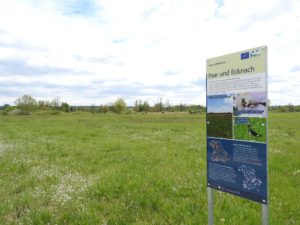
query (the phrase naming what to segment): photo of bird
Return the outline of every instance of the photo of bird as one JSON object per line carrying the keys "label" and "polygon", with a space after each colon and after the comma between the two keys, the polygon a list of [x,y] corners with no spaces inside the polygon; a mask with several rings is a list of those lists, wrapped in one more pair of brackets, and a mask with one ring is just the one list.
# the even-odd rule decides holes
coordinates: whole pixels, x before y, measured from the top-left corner
{"label": "photo of bird", "polygon": [[233,121],[234,125],[234,132],[233,130],[234,135],[234,139],[241,140],[246,140],[260,142],[266,142],[267,135],[266,130],[267,126],[266,122],[266,118],[262,117],[235,117]]}
{"label": "photo of bird", "polygon": [[252,101],[248,99],[242,98],[241,100],[241,104],[243,108],[248,109],[252,109],[256,108],[260,105],[264,106],[265,108],[266,106],[266,102],[264,102]]}
{"label": "photo of bird", "polygon": [[248,123],[248,134],[255,137],[262,137],[262,135],[257,133],[258,132],[254,131],[252,127],[250,126],[252,126],[251,123]]}
{"label": "photo of bird", "polygon": [[238,116],[249,117],[261,117],[261,116],[265,117],[267,104],[266,101],[266,93],[264,92],[247,92],[245,93],[240,93],[234,94],[233,99],[233,107],[234,115]]}

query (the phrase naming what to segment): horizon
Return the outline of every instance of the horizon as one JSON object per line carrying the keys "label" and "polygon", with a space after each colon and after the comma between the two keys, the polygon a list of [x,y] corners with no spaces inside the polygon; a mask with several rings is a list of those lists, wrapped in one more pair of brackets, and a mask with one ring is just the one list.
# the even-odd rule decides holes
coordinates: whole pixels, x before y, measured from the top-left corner
{"label": "horizon", "polygon": [[276,0],[258,1],[191,0],[160,0],[144,1],[132,0],[124,2],[115,0],[108,1],[96,0],[46,0],[41,2],[34,0],[25,1],[14,0],[0,3],[0,105],[8,104],[13,105],[16,98],[28,93],[37,99],[50,100],[58,96],[63,101],[73,105],[102,105],[123,98],[128,105],[134,105],[135,100],[147,101],[152,105],[162,98],[163,102],[168,101],[172,104],[205,105],[206,93],[206,59],[259,46],[268,46],[268,68],[269,92],[268,96],[272,106],[289,105],[287,104],[300,105],[300,93],[296,90],[300,85],[300,64],[297,56],[300,49],[300,33],[299,22],[300,2]]}
{"label": "horizon", "polygon": [[[141,101],[142,103],[146,102],[150,104],[150,107],[152,107],[160,101],[164,105],[168,104],[171,107],[180,105],[189,106],[202,106],[206,108],[207,107],[206,104],[190,104],[182,102],[180,103],[175,104],[171,102],[167,99],[164,102],[162,98],[156,98],[160,100],[156,101],[154,101],[151,103],[142,99],[135,99],[135,101]],[[112,104],[115,102],[106,102],[102,104],[98,105],[94,104],[86,105],[78,105],[70,104],[67,102],[63,100],[61,100],[58,96],[58,100],[60,103],[68,103],[70,106],[75,107],[91,107],[96,106],[94,107],[107,106]],[[290,106],[288,105],[296,106],[300,106],[300,104],[298,105],[290,103],[286,104],[281,104],[277,105],[271,104],[267,107],[271,107]],[[55,99],[37,99],[33,96],[29,95],[32,97],[38,102],[39,101],[46,101],[50,102]],[[2,104],[0,104],[0,108],[5,106],[6,105],[12,106],[16,106],[16,104],[14,100],[13,104],[6,103]],[[208,113],[221,113],[221,110],[220,109],[215,108],[214,110],[215,112],[206,112]],[[134,104],[130,105],[122,98],[125,102],[126,103],[126,107],[131,108],[136,106]],[[223,112],[226,113],[233,113],[231,112]],[[216,111],[218,111],[220,110],[220,112],[218,112]]]}

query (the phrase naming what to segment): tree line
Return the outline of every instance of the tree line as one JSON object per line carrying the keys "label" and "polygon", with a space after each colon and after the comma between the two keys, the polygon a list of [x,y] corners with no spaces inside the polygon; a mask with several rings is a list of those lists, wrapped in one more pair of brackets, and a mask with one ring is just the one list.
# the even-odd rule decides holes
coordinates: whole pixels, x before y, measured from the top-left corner
{"label": "tree line", "polygon": [[269,109],[270,112],[300,112],[300,105],[294,105],[290,103],[291,104],[286,105],[270,106]]}
{"label": "tree line", "polygon": [[191,105],[183,104],[171,105],[169,101],[163,102],[161,97],[155,104],[151,105],[148,101],[136,100],[133,106],[127,106],[126,102],[121,97],[114,102],[109,103],[98,106],[93,105],[89,106],[72,106],[66,102],[60,101],[61,100],[57,97],[51,100],[37,100],[30,95],[24,95],[15,99],[15,105],[13,106],[6,104],[0,107],[1,112],[5,115],[12,114],[17,114],[26,115],[39,112],[47,111],[53,114],[57,114],[61,112],[77,112],[106,113],[126,114],[135,113],[162,112],[160,113],[169,112],[188,112],[192,114],[197,113],[205,113],[205,107],[201,105]]}
{"label": "tree line", "polygon": [[[114,102],[109,103],[98,106],[93,105],[89,106],[72,106],[67,103],[62,101],[57,97],[51,100],[37,100],[30,95],[24,95],[15,99],[15,106],[11,106],[7,104],[0,106],[1,113],[5,115],[12,114],[19,114],[26,115],[38,112],[48,111],[52,114],[57,114],[61,112],[79,112],[104,113],[114,113],[118,114],[127,113],[125,114],[136,113],[161,112],[161,113],[168,112],[189,112],[190,114],[201,113],[205,113],[206,109],[203,105],[194,105],[180,104],[172,105],[169,101],[163,102],[161,97],[154,105],[150,105],[148,101],[136,100],[133,106],[127,106],[126,102],[121,97]],[[287,104],[289,105],[269,106],[269,112],[300,112],[300,105]]]}

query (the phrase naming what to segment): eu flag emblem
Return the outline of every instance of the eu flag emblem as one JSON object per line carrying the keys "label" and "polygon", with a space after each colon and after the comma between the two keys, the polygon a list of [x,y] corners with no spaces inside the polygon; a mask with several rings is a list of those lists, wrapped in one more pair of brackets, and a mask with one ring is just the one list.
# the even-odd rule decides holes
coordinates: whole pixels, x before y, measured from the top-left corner
{"label": "eu flag emblem", "polygon": [[249,57],[249,52],[244,52],[246,53],[241,53],[241,60],[246,59],[250,58]]}

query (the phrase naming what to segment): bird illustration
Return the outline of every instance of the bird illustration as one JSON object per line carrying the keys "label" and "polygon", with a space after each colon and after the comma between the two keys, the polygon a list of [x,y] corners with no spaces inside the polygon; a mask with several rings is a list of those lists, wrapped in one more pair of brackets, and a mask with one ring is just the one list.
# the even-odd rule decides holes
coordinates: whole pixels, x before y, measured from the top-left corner
{"label": "bird illustration", "polygon": [[263,137],[261,136],[263,135],[259,134],[251,128],[251,124],[249,122],[248,124],[248,131],[249,135],[251,135],[255,137]]}

